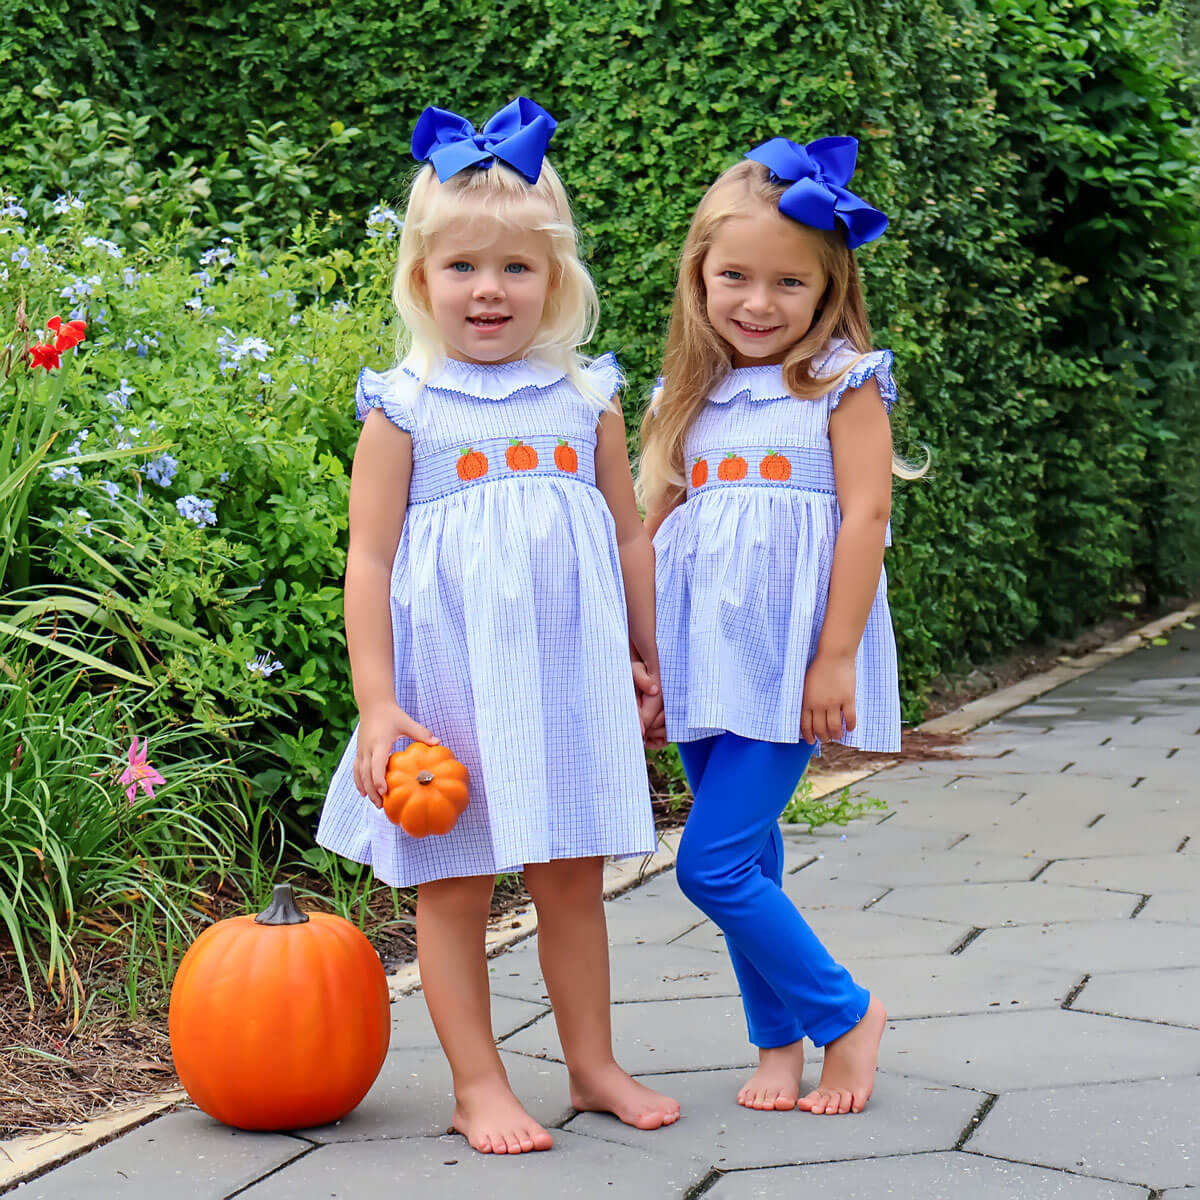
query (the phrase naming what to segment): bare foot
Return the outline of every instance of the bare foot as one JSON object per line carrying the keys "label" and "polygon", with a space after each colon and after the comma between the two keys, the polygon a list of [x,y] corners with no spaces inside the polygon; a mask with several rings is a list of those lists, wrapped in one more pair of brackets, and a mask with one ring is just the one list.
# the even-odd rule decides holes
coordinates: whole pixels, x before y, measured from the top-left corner
{"label": "bare foot", "polygon": [[654,1130],[673,1123],[680,1117],[679,1103],[637,1082],[614,1062],[607,1066],[591,1072],[586,1075],[572,1074],[570,1081],[570,1103],[578,1111],[598,1111],[611,1113],[624,1123],[643,1130]]}
{"label": "bare foot", "polygon": [[483,1081],[456,1092],[456,1102],[452,1120],[453,1129],[465,1136],[472,1147],[481,1153],[512,1154],[551,1149],[554,1139],[543,1127],[529,1116],[504,1079]]}
{"label": "bare foot", "polygon": [[888,1016],[881,1002],[872,995],[867,1011],[857,1025],[825,1046],[823,1067],[818,1087],[798,1101],[797,1108],[813,1113],[829,1115],[861,1112],[872,1093],[878,1057],[878,1049]]}
{"label": "bare foot", "polygon": [[785,1046],[759,1049],[760,1068],[743,1086],[737,1097],[738,1104],[748,1108],[765,1111],[785,1111],[793,1109],[797,1104],[804,1065],[803,1040]]}

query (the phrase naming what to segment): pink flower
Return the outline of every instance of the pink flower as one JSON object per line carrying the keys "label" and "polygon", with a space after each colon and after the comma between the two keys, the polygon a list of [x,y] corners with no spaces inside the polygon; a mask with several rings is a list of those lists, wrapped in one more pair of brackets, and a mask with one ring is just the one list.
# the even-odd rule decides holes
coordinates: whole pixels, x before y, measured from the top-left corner
{"label": "pink flower", "polygon": [[134,803],[139,785],[151,799],[155,798],[153,785],[166,783],[163,777],[146,761],[148,752],[148,739],[143,742],[141,750],[138,749],[138,737],[134,735],[129,751],[129,765],[119,777],[119,783],[127,785],[126,792],[130,805]]}

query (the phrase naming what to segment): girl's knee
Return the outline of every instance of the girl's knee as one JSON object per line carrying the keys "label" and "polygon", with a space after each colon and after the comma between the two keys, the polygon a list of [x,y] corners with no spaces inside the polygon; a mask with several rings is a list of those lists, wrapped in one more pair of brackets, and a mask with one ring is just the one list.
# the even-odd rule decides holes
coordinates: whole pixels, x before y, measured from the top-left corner
{"label": "girl's knee", "polygon": [[722,888],[721,873],[712,857],[690,843],[685,835],[678,849],[676,863],[676,875],[678,884],[685,897],[706,913],[718,901]]}

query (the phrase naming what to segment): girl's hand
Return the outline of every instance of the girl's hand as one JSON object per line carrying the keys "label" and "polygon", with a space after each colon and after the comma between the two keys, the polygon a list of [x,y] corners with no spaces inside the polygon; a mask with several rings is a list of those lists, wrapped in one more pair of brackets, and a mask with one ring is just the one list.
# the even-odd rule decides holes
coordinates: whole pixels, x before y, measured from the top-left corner
{"label": "girl's hand", "polygon": [[359,725],[357,751],[353,769],[354,783],[360,795],[365,795],[376,808],[381,808],[386,791],[386,767],[394,743],[402,738],[434,745],[440,744],[440,739],[415,721],[395,703],[362,712]]}
{"label": "girl's hand", "polygon": [[647,667],[644,662],[634,659],[631,664],[639,712],[642,719],[642,729],[644,734],[647,726],[647,719],[653,715],[655,700],[660,711],[662,706],[660,681],[658,675]]}
{"label": "girl's hand", "polygon": [[643,738],[645,746],[649,749],[662,749],[668,742],[665,723],[665,711],[660,702],[657,714],[644,725]]}
{"label": "girl's hand", "polygon": [[832,740],[855,728],[855,666],[853,657],[822,655],[819,651],[805,676],[801,725],[801,735],[807,742]]}

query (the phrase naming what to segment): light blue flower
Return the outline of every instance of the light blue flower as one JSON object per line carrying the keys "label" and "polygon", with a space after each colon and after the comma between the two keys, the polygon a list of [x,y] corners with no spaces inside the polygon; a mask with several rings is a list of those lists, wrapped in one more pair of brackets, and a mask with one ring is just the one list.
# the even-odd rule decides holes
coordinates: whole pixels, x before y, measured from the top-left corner
{"label": "light blue flower", "polygon": [[15,197],[8,197],[4,199],[3,207],[0,207],[0,216],[14,216],[22,220],[26,219],[28,215],[27,210],[17,201]]}
{"label": "light blue flower", "polygon": [[262,678],[267,678],[274,673],[284,669],[284,665],[278,659],[272,660],[270,653],[263,653],[246,663],[247,670],[253,674],[259,674]]}
{"label": "light blue flower", "polygon": [[30,250],[26,247],[22,245],[17,247],[10,253],[10,261],[17,263],[21,269],[30,269]]}
{"label": "light blue flower", "polygon": [[176,508],[180,515],[201,527],[216,524],[216,519],[213,501],[199,498],[192,493],[176,499]]}
{"label": "light blue flower", "polygon": [[129,409],[129,398],[136,394],[136,390],[127,379],[121,378],[119,387],[106,394],[106,398],[111,405],[122,410]]}
{"label": "light blue flower", "polygon": [[82,210],[85,206],[80,198],[68,192],[57,197],[53,203],[53,214],[58,215],[64,215],[72,210]]}
{"label": "light blue flower", "polygon": [[118,259],[123,258],[123,251],[112,241],[89,234],[82,239],[82,246],[89,248],[102,248],[111,258]]}
{"label": "light blue flower", "polygon": [[97,288],[102,287],[102,279],[99,274],[85,277],[74,277],[73,281],[62,288],[59,293],[61,297],[76,303],[83,301],[93,296]]}
{"label": "light blue flower", "polygon": [[98,480],[98,486],[107,493],[110,498],[115,500],[121,491],[118,484],[105,480]]}
{"label": "light blue flower", "polygon": [[82,485],[83,479],[80,469],[74,465],[69,466],[58,466],[51,468],[49,475],[50,479],[57,482],[69,478],[77,485]]}
{"label": "light blue flower", "polygon": [[404,223],[401,217],[391,208],[381,203],[376,205],[368,215],[366,222],[367,236],[373,238],[382,237],[388,240],[394,239],[402,228]]}
{"label": "light blue flower", "polygon": [[163,453],[146,464],[145,471],[147,476],[151,481],[164,488],[170,484],[178,469],[178,461],[168,453]]}
{"label": "light blue flower", "polygon": [[220,356],[218,365],[222,372],[237,369],[243,359],[248,358],[262,363],[274,348],[263,339],[256,336],[249,336],[239,341],[233,331],[223,326],[224,333],[218,337],[217,346]]}

